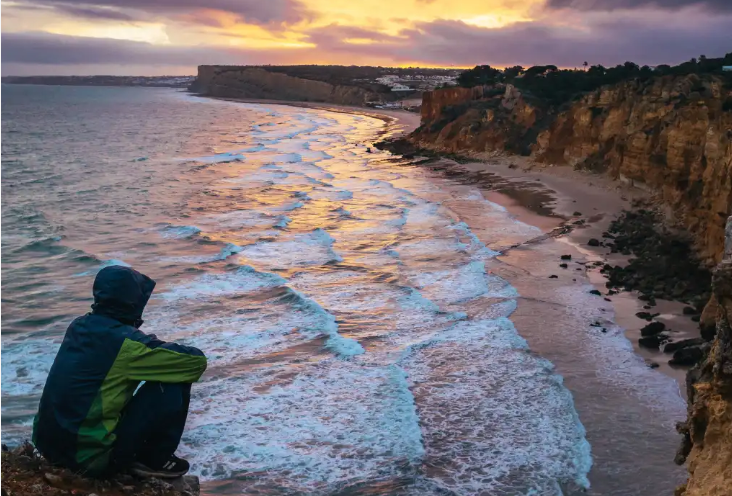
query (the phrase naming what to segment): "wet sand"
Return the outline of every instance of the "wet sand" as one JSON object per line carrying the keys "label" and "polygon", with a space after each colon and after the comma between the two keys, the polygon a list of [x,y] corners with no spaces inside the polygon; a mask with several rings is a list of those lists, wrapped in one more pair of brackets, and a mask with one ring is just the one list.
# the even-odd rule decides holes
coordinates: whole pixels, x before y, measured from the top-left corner
{"label": "wet sand", "polygon": [[[625,329],[625,334],[637,353],[649,364],[658,365],[658,370],[674,378],[679,385],[680,392],[685,395],[684,381],[687,367],[672,367],[667,363],[671,356],[660,351],[643,348],[638,345],[640,329],[649,322],[636,317],[636,313],[643,311],[645,303],[637,298],[637,292],[623,292],[607,297],[606,278],[596,267],[589,267],[592,262],[608,263],[612,265],[625,265],[630,257],[610,252],[609,248],[588,246],[587,241],[592,238],[602,239],[602,234],[623,209],[631,209],[633,200],[649,198],[647,192],[593,173],[572,170],[568,167],[556,167],[536,168],[522,157],[497,158],[493,163],[476,162],[461,164],[446,159],[430,164],[430,168],[448,170],[453,177],[463,173],[472,181],[482,184],[485,198],[506,208],[516,219],[539,228],[547,234],[567,224],[572,227],[571,232],[554,238],[564,249],[564,254],[572,254],[569,270],[573,280],[580,273],[610,300],[615,322]],[[657,305],[648,311],[662,314],[655,319],[667,324],[675,341],[699,336],[698,325],[682,312],[686,304],[658,299]],[[577,220],[584,220],[583,225],[573,225]],[[503,258],[510,261],[511,254],[505,254]],[[564,271],[558,268],[556,275],[561,276]]]}

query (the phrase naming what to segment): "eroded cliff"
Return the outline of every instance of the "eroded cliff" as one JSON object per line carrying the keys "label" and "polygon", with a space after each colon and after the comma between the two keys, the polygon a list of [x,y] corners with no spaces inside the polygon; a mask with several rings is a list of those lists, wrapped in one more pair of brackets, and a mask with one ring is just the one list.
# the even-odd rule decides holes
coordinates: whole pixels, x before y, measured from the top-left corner
{"label": "eroded cliff", "polygon": [[613,177],[652,191],[673,210],[675,218],[694,236],[700,256],[711,265],[720,262],[725,219],[732,211],[732,88],[724,79],[714,75],[664,76],[645,81],[631,80],[616,85],[603,87],[559,108],[546,105],[508,85],[504,88],[455,88],[439,90],[423,96],[422,125],[410,138],[418,146],[434,150],[485,158],[496,152],[518,153],[532,156],[536,161],[606,172]]}
{"label": "eroded cliff", "polygon": [[722,262],[716,268],[713,279],[713,291],[718,303],[716,310],[717,334],[706,359],[689,372],[687,377],[688,409],[688,420],[679,426],[679,431],[685,436],[677,457],[677,463],[688,462],[689,481],[677,491],[677,495],[690,496],[729,496],[732,491],[732,216],[727,221],[725,249]]}
{"label": "eroded cliff", "polygon": [[237,66],[215,66],[205,65],[198,67],[198,78],[191,88],[195,92],[208,96],[231,98],[271,99],[302,101],[323,102],[350,105],[362,105],[370,101],[381,101],[383,95],[357,86],[336,85],[325,82],[289,76],[281,73],[271,72],[259,67]]}

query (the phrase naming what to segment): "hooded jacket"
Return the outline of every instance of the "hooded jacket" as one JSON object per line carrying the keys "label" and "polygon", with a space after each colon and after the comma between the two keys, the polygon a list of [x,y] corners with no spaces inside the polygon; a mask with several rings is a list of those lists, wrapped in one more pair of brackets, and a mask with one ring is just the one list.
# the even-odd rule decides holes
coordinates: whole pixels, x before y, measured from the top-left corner
{"label": "hooded jacket", "polygon": [[50,371],[41,398],[38,412],[34,420],[33,444],[50,462],[92,474],[101,474],[108,468],[115,439],[115,429],[122,413],[141,381],[153,381],[167,383],[192,383],[197,381],[206,369],[207,361],[203,353],[195,348],[162,341],[139,330],[142,314],[155,286],[152,279],[128,267],[114,266],[102,269],[96,277],[93,288],[94,302],[91,313],[74,320],[68,328]]}

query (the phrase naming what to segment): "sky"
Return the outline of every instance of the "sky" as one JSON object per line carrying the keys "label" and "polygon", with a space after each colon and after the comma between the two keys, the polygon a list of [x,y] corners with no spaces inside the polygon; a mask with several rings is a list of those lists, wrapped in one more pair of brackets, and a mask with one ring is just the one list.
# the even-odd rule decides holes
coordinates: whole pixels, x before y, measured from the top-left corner
{"label": "sky", "polygon": [[712,58],[732,51],[732,0],[2,0],[2,75],[194,75],[199,64],[319,64],[448,67],[470,67],[480,64],[499,66],[552,64],[563,67],[579,67],[586,61],[591,64],[613,65],[630,60],[642,65],[675,64],[703,54]]}

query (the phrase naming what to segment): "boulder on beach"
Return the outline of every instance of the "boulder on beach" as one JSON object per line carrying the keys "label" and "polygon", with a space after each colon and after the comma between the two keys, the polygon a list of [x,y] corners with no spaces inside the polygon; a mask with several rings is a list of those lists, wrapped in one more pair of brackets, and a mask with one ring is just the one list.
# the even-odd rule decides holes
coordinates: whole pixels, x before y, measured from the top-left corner
{"label": "boulder on beach", "polygon": [[660,333],[666,329],[665,324],[661,322],[651,322],[642,328],[640,332],[642,336],[651,336]]}
{"label": "boulder on beach", "polygon": [[684,366],[692,366],[704,358],[704,349],[700,346],[692,346],[680,349],[674,352],[672,359],[667,362],[671,365]]}
{"label": "boulder on beach", "polygon": [[691,338],[678,341],[672,342],[667,343],[664,348],[663,351],[667,353],[673,353],[683,348],[695,346],[699,346],[703,345],[706,341],[702,338]]}
{"label": "boulder on beach", "polygon": [[634,315],[639,318],[645,320],[650,321],[655,317],[659,315],[659,313],[653,314],[652,314],[648,312],[639,312]]}
{"label": "boulder on beach", "polygon": [[662,343],[664,343],[669,337],[665,334],[654,334],[656,335],[647,336],[639,338],[639,345],[645,348],[658,349]]}

